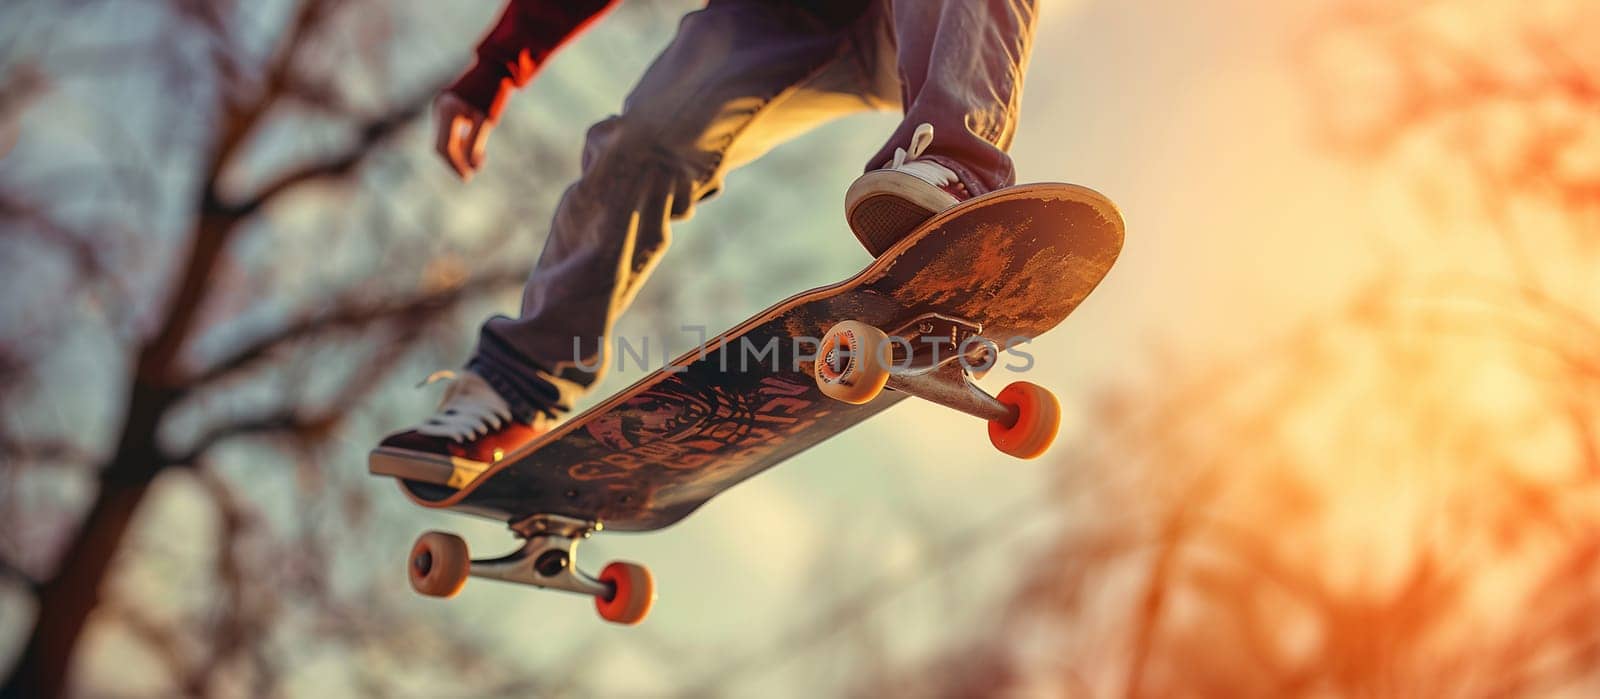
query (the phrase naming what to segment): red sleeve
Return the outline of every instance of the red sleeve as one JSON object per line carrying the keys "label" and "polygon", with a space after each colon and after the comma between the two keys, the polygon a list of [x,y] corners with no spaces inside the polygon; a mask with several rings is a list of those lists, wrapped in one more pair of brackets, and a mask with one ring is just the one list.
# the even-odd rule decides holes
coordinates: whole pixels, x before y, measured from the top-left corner
{"label": "red sleeve", "polygon": [[579,33],[602,14],[616,4],[619,0],[510,0],[499,20],[478,46],[476,62],[448,90],[487,114],[492,119],[497,119],[509,94],[528,82],[558,47]]}

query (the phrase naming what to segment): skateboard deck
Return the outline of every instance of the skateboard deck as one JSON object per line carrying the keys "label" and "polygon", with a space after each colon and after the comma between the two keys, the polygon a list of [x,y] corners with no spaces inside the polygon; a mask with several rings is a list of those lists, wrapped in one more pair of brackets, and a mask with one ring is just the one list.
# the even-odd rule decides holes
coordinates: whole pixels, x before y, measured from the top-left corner
{"label": "skateboard deck", "polygon": [[859,406],[825,396],[813,375],[817,339],[841,320],[857,320],[890,331],[927,316],[953,317],[981,328],[981,335],[1003,344],[1014,338],[1035,338],[1061,323],[1100,282],[1116,259],[1122,245],[1123,222],[1113,203],[1090,189],[1065,184],[1032,184],[1008,188],[969,200],[932,218],[857,274],[841,282],[795,295],[752,317],[506,457],[460,488],[397,478],[404,493],[419,505],[465,512],[514,523],[545,515],[595,523],[608,531],[645,531],[670,526],[725,490],[816,445],[905,399],[906,393],[890,390]]}

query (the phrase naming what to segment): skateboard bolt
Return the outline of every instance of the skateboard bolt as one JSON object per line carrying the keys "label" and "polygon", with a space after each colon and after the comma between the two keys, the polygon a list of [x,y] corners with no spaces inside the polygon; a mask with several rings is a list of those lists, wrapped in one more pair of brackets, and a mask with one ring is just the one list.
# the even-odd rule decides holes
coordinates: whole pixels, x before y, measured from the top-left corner
{"label": "skateboard bolt", "polygon": [[540,555],[535,561],[534,568],[541,575],[547,577],[556,576],[567,568],[570,562],[566,551],[548,551]]}
{"label": "skateboard bolt", "polygon": [[413,560],[413,567],[420,573],[425,576],[430,572],[433,563],[431,552],[424,551]]}

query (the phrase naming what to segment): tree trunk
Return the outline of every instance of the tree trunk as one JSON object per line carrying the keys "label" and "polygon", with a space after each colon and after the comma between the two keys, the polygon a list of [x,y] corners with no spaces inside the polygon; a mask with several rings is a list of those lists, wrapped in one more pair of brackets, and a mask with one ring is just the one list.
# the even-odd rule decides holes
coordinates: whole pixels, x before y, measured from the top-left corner
{"label": "tree trunk", "polygon": [[76,535],[64,551],[54,574],[37,589],[37,614],[26,646],[0,693],[4,699],[30,699],[63,696],[74,649],[92,611],[98,606],[101,584],[137,510],[152,483],[165,465],[155,443],[157,427],[176,394],[140,381],[134,387],[128,403],[122,434],[114,459],[99,472],[98,491]]}

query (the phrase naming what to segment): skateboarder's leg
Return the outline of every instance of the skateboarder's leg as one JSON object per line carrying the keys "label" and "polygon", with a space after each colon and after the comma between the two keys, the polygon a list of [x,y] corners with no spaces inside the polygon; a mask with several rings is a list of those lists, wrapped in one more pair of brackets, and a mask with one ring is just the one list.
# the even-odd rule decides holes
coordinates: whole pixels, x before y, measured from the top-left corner
{"label": "skateboarder's leg", "polygon": [[931,215],[962,200],[1015,184],[1015,171],[1008,151],[1016,128],[1024,73],[1032,42],[1036,12],[1034,0],[923,0],[892,3],[892,15],[905,119],[866,166],[868,171],[847,193],[847,217],[861,240],[875,256]]}
{"label": "skateboarder's leg", "polygon": [[726,171],[759,155],[778,143],[835,116],[871,108],[892,108],[896,95],[892,75],[872,86],[850,43],[852,27],[834,27],[787,4],[744,0],[723,0],[685,17],[673,42],[647,71],[625,102],[623,112],[590,128],[584,152],[582,177],[563,194],[546,245],[525,289],[521,316],[493,318],[484,326],[472,367],[512,401],[514,411],[527,413],[527,402],[563,410],[599,378],[606,363],[609,332],[668,246],[670,221],[688,219],[697,203],[719,190]]}
{"label": "skateboarder's leg", "polygon": [[869,69],[883,62],[862,57],[892,42],[864,42],[861,28],[888,26],[879,8],[864,0],[857,16],[827,21],[790,5],[756,0],[713,0],[706,8],[685,17],[673,42],[648,70],[624,103],[623,112],[589,129],[580,178],[562,196],[543,251],[525,289],[520,317],[491,319],[482,329],[477,351],[437,414],[416,428],[389,436],[372,455],[373,471],[423,480],[463,479],[463,469],[483,468],[542,431],[599,379],[607,360],[607,339],[618,316],[625,310],[667,247],[670,221],[689,218],[696,203],[718,191],[728,170],[757,157],[773,145],[831,118],[855,111],[896,107],[898,86],[892,72]]}

